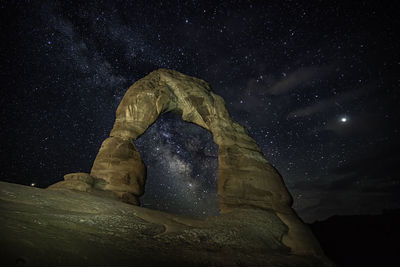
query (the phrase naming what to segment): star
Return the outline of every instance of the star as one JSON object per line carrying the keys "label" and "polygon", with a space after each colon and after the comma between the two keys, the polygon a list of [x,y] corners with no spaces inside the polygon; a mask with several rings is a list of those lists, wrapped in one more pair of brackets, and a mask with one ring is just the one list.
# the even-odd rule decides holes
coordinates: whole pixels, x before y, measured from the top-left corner
{"label": "star", "polygon": [[342,117],[341,116],[340,121],[344,123],[348,122],[348,118],[346,117]]}

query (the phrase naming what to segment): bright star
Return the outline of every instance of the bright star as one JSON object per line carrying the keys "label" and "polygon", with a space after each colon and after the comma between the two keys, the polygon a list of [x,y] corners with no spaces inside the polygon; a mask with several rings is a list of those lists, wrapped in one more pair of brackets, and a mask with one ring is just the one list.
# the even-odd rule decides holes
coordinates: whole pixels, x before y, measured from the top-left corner
{"label": "bright star", "polygon": [[343,117],[339,120],[342,120],[340,121],[344,123],[348,121],[347,117]]}

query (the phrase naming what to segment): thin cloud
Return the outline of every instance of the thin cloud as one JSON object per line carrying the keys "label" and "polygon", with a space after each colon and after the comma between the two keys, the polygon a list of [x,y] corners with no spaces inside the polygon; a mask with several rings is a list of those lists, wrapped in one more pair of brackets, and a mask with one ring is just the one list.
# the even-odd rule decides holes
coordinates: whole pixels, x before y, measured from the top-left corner
{"label": "thin cloud", "polygon": [[398,198],[400,191],[399,169],[400,157],[397,152],[400,147],[400,144],[390,145],[379,145],[372,147],[366,152],[364,157],[356,158],[349,162],[340,166],[329,169],[329,175],[313,182],[302,180],[293,185],[293,196],[295,200],[294,207],[303,220],[310,222],[317,220],[323,220],[333,215],[356,214],[364,214],[379,213],[385,209],[398,209],[400,206],[400,198]]}
{"label": "thin cloud", "polygon": [[285,77],[271,86],[267,91],[269,95],[280,95],[285,94],[289,92],[297,87],[314,79],[320,78],[328,74],[331,68],[326,66],[321,67],[307,67],[301,68],[289,74]]}
{"label": "thin cloud", "polygon": [[342,104],[355,98],[361,95],[363,91],[359,90],[352,90],[339,95],[334,96],[330,98],[324,99],[312,105],[300,108],[292,112],[287,116],[289,119],[296,118],[300,118],[310,116],[314,114],[323,112],[337,106],[341,108]]}
{"label": "thin cloud", "polygon": [[[397,152],[400,147],[400,144],[397,144],[389,146],[387,145],[379,147],[375,147],[368,152],[368,156],[363,157],[365,158],[356,159],[346,164],[331,170],[332,173],[337,175],[344,176],[346,181],[347,180],[352,183],[357,178],[363,177],[367,179],[380,179],[389,178],[398,179],[400,171],[398,167],[400,163],[400,156]],[[338,183],[342,185],[342,182]]]}
{"label": "thin cloud", "polygon": [[347,117],[347,122],[342,122],[338,116],[329,120],[323,128],[320,129],[323,131],[330,131],[338,135],[345,135],[364,134],[372,132],[378,129],[385,129],[386,127],[384,119],[378,115],[366,113],[364,114],[358,114]]}
{"label": "thin cloud", "polygon": [[378,214],[385,210],[398,209],[400,206],[400,202],[398,197],[398,193],[390,192],[366,192],[360,191],[355,188],[348,190],[306,191],[303,194],[306,199],[305,203],[308,205],[300,204],[296,210],[300,217],[307,222],[312,222],[318,220],[324,220],[334,215],[374,214]]}

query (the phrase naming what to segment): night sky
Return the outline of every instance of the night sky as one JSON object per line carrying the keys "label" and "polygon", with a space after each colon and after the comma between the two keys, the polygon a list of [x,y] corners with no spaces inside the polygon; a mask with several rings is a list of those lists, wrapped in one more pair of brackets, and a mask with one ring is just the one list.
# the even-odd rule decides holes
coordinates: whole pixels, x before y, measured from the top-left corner
{"label": "night sky", "polygon": [[[249,130],[251,136],[257,141],[266,157],[280,172],[294,199],[294,208],[305,221],[321,220],[335,214],[372,214],[400,207],[400,138],[399,87],[400,49],[396,30],[400,28],[398,6],[371,1],[347,1],[341,4],[334,1],[232,1],[234,5],[212,1],[111,1],[2,1],[0,5],[1,48],[0,149],[0,180],[16,183],[44,187],[61,180],[64,174],[75,172],[89,172],[102,141],[107,137],[115,119],[115,110],[129,86],[155,69],[168,68],[206,80],[217,94],[222,96],[232,117]],[[204,216],[217,214],[217,146],[213,143],[211,134],[198,126],[184,122],[176,114],[165,114],[135,142],[148,169],[146,192],[142,200],[143,206],[187,215]]]}

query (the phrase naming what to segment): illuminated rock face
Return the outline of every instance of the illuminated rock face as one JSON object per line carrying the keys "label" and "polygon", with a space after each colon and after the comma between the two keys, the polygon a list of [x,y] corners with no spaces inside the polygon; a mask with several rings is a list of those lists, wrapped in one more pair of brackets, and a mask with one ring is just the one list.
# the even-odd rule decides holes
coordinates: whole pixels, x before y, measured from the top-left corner
{"label": "illuminated rock face", "polygon": [[215,143],[219,146],[218,159],[219,163],[218,174],[218,186],[219,206],[221,211],[225,212],[237,207],[256,207],[281,211],[286,211],[291,204],[291,198],[279,174],[263,156],[259,147],[242,126],[232,120],[228,113],[223,99],[211,91],[210,86],[204,81],[172,70],[160,69],[139,80],[128,89],[117,110],[115,123],[109,137],[103,143],[93,165],[90,175],[94,177],[99,181],[103,180],[101,189],[108,190],[121,194],[130,193],[137,198],[143,194],[146,175],[146,169],[133,142],[142,135],[151,124],[155,122],[162,113],[172,112],[181,114],[183,120],[196,124],[212,132]]}

